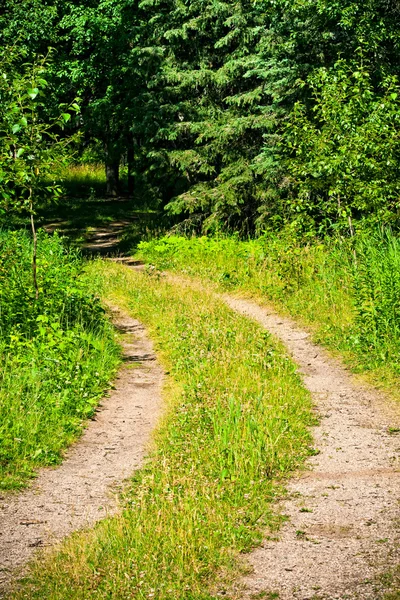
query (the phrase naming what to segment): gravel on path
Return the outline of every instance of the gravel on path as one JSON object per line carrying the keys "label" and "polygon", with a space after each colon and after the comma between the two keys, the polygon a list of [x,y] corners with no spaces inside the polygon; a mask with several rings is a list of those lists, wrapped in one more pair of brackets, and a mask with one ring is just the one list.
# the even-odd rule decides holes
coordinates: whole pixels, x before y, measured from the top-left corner
{"label": "gravel on path", "polygon": [[279,533],[279,540],[266,539],[261,547],[250,554],[249,559],[253,572],[242,580],[245,591],[238,592],[240,598],[277,598],[281,600],[344,599],[376,600],[382,597],[376,582],[376,576],[400,564],[400,520],[399,409],[377,392],[358,383],[333,359],[320,347],[311,342],[308,334],[297,327],[290,319],[281,317],[251,301],[226,295],[224,299],[231,308],[255,320],[283,342],[297,363],[305,385],[311,392],[321,423],[312,432],[319,453],[308,461],[309,469],[291,480],[288,485],[288,496],[281,509],[289,518]]}
{"label": "gravel on path", "polygon": [[29,489],[18,494],[4,494],[0,496],[0,597],[7,591],[13,579],[23,572],[23,568],[39,548],[52,545],[64,537],[75,531],[91,525],[118,510],[118,486],[142,465],[151,434],[161,410],[161,391],[163,372],[155,357],[152,344],[140,322],[113,308],[115,327],[124,334],[123,357],[124,363],[109,395],[101,404],[79,440],[67,453],[64,461],[59,467],[42,469]]}

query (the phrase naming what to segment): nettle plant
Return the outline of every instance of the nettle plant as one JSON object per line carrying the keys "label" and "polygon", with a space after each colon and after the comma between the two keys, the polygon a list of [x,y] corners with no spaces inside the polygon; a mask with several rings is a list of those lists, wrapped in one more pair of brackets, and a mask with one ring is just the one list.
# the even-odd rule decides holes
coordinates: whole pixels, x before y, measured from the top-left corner
{"label": "nettle plant", "polygon": [[0,52],[0,216],[15,213],[29,213],[33,239],[32,272],[36,300],[40,294],[37,278],[37,240],[35,217],[38,205],[50,200],[55,200],[62,192],[60,185],[56,183],[54,176],[70,155],[69,148],[74,136],[66,135],[64,131],[66,124],[70,122],[73,115],[79,113],[79,106],[76,99],[70,104],[58,105],[56,116],[49,116],[46,108],[48,103],[46,93],[48,85],[46,78],[46,73],[50,57],[50,52],[45,56],[40,56],[32,63],[24,63],[22,54],[14,49],[8,48]]}

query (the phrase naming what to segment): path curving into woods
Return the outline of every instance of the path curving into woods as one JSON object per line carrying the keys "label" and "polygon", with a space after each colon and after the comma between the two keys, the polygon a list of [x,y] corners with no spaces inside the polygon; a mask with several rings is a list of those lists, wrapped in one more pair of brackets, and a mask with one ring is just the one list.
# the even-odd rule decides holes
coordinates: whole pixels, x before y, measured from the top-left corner
{"label": "path curving into woods", "polygon": [[89,422],[82,436],[69,450],[64,461],[59,467],[42,469],[29,489],[18,494],[0,495],[0,597],[7,592],[11,581],[21,573],[25,564],[33,557],[37,549],[52,545],[71,533],[91,525],[118,510],[118,494],[120,484],[142,465],[152,431],[155,426],[161,410],[161,391],[163,372],[155,357],[153,347],[141,323],[113,307],[115,327],[123,334],[123,365],[108,397],[104,399],[98,408],[94,419]]}

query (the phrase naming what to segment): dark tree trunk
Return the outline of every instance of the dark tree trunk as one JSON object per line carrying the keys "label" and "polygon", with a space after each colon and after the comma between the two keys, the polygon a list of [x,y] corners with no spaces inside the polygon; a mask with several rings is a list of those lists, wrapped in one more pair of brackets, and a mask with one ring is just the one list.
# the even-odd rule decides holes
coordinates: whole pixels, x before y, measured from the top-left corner
{"label": "dark tree trunk", "polygon": [[128,178],[128,195],[132,198],[134,194],[135,188],[134,164],[134,151],[133,140],[130,140],[128,144],[127,153]]}
{"label": "dark tree trunk", "polygon": [[106,192],[107,196],[111,196],[115,197],[119,195],[119,175],[120,157],[118,156],[110,150],[110,146],[106,143],[105,152],[106,157],[105,161],[106,181]]}

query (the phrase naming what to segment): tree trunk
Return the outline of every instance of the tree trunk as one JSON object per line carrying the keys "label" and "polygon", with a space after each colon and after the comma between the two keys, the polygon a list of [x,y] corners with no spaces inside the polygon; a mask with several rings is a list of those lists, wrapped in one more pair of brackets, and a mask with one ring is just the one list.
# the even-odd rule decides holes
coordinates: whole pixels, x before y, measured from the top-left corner
{"label": "tree trunk", "polygon": [[128,178],[128,194],[131,199],[134,195],[135,187],[134,164],[134,151],[133,140],[130,140],[128,144],[127,153]]}
{"label": "tree trunk", "polygon": [[120,157],[111,151],[109,144],[106,144],[105,149],[106,158],[105,160],[106,182],[106,192],[107,196],[111,196],[115,197],[119,195],[119,175]]}
{"label": "tree trunk", "polygon": [[119,161],[115,161],[111,162],[106,162],[106,195],[115,197],[119,195]]}

